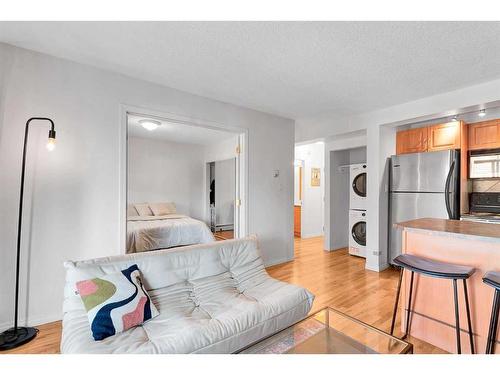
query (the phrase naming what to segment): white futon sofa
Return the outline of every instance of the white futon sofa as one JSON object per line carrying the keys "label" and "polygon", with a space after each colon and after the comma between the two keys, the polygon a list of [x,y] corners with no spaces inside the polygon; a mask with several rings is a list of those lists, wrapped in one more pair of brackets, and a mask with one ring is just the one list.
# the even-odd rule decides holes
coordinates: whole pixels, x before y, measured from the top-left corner
{"label": "white futon sofa", "polygon": [[[63,327],[61,349],[62,353],[233,353],[306,317],[311,308],[314,296],[306,289],[273,279],[267,274],[260,256],[257,240],[254,236],[239,240],[231,240],[156,251],[65,263],[66,275]],[[75,282],[120,271],[136,263],[143,274],[144,283],[160,315],[142,325],[100,341],[93,340],[86,312],[79,296],[75,294]]]}

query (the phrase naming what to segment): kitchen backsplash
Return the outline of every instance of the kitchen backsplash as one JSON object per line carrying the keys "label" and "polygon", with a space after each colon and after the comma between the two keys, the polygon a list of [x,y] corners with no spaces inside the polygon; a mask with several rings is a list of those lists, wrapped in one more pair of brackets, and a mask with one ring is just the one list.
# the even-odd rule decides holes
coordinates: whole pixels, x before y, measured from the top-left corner
{"label": "kitchen backsplash", "polygon": [[496,178],[497,179],[487,179],[475,180],[477,179],[472,180],[472,191],[475,192],[500,192],[500,179]]}

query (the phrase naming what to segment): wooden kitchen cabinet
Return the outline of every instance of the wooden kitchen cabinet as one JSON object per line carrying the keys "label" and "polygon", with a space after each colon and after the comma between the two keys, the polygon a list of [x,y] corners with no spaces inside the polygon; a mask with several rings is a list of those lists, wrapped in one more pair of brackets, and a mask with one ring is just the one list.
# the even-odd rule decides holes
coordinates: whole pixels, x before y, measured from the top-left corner
{"label": "wooden kitchen cabinet", "polygon": [[455,121],[446,123],[433,125],[419,128],[405,130],[397,132],[396,141],[396,153],[399,154],[448,150],[461,148],[462,133],[464,128],[464,123],[461,121]]}
{"label": "wooden kitchen cabinet", "polygon": [[469,150],[492,149],[496,148],[500,148],[500,119],[486,121],[470,124],[468,126],[468,146]]}
{"label": "wooden kitchen cabinet", "polygon": [[455,121],[442,124],[433,125],[428,127],[428,151],[437,151],[457,149],[461,149],[461,130],[463,122],[461,121]]}
{"label": "wooden kitchen cabinet", "polygon": [[428,127],[423,127],[421,128],[417,128],[405,130],[397,132],[396,137],[396,151],[397,155],[402,154],[424,152],[428,150]]}

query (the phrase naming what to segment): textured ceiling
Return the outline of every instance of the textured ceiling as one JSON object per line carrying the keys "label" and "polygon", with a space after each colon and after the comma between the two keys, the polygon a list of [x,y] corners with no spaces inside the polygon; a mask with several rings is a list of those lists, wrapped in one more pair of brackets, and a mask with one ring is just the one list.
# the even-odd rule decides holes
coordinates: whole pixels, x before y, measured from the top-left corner
{"label": "textured ceiling", "polygon": [[500,22],[224,22],[42,22],[0,22],[0,41],[125,74],[196,94],[291,118],[299,118],[328,113],[347,115],[364,112],[483,82],[500,77]]}

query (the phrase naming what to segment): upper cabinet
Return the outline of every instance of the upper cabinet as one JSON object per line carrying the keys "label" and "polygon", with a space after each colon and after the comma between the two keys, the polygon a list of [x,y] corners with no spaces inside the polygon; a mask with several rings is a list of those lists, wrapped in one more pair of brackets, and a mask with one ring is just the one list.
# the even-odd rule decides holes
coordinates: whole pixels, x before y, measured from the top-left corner
{"label": "upper cabinet", "polygon": [[456,121],[447,123],[433,125],[425,127],[410,129],[397,132],[396,141],[396,153],[399,154],[446,150],[453,149],[460,149],[461,147],[463,121]]}
{"label": "upper cabinet", "polygon": [[500,119],[499,119],[475,123],[468,125],[468,146],[469,150],[491,149],[496,148],[500,148]]}
{"label": "upper cabinet", "polygon": [[455,121],[448,123],[433,125],[428,128],[428,151],[437,151],[453,149],[460,149],[461,145],[461,129],[462,121]]}
{"label": "upper cabinet", "polygon": [[423,152],[427,151],[428,134],[427,127],[422,128],[418,128],[405,130],[397,132],[396,139],[396,152],[398,155],[401,154]]}

